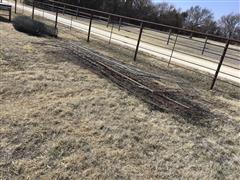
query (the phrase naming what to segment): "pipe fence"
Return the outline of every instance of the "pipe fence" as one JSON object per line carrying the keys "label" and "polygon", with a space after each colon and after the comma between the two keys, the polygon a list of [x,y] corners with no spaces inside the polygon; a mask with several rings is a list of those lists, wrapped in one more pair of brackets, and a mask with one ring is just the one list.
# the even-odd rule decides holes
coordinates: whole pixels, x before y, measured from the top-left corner
{"label": "pipe fence", "polygon": [[[169,26],[152,22],[114,14],[77,6],[65,3],[54,1],[46,3],[35,0],[32,4],[28,4],[27,8],[31,7],[32,15],[32,19],[36,15],[36,11],[43,11],[42,17],[44,17],[44,11],[45,13],[45,17],[55,22],[55,27],[56,29],[59,23],[69,26],[70,30],[73,28],[80,30],[87,34],[87,42],[90,42],[92,35],[106,39],[110,45],[112,41],[130,48],[134,50],[133,60],[137,61],[138,53],[147,53],[153,55],[152,57],[165,63],[169,66],[174,65],[190,70],[196,69],[210,73],[211,74],[204,74],[212,78],[211,88],[212,90],[220,74],[222,78],[227,78],[237,83],[237,84],[224,80],[221,80],[239,87],[240,79],[240,41],[214,35],[202,33],[181,28]],[[19,7],[23,13],[26,6],[21,2],[19,3],[15,0],[15,12],[18,12],[17,8]],[[50,14],[56,18],[50,18]]]}

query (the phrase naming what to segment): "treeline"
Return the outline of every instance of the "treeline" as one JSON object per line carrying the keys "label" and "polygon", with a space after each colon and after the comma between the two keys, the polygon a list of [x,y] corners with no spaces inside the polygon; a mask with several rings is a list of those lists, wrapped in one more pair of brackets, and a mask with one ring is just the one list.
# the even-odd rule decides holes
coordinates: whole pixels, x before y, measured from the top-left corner
{"label": "treeline", "polygon": [[67,3],[81,6],[93,9],[95,9],[112,13],[140,19],[142,19],[159,23],[167,25],[169,25],[177,27],[183,27],[184,20],[187,14],[183,12],[183,13],[178,10],[173,6],[167,3],[153,4],[151,0],[59,0],[59,2],[63,2]]}
{"label": "treeline", "polygon": [[[233,13],[223,16],[218,20],[214,20],[214,16],[212,12],[205,8],[201,8],[200,6],[190,7],[187,11],[182,11],[176,8],[175,6],[165,2],[159,3],[154,3],[150,0],[59,0],[59,2],[62,2],[85,7],[122,15],[155,22],[163,24],[177,27],[184,28],[205,33],[223,36],[229,38],[240,39],[240,14],[233,14]],[[45,2],[49,0],[47,0],[40,0]]]}

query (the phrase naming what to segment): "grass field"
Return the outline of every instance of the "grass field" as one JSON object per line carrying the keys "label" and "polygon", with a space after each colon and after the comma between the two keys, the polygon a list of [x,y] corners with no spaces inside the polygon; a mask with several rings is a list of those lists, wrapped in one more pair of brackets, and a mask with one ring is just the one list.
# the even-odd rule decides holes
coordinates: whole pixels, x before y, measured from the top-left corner
{"label": "grass field", "polygon": [[[106,43],[94,37],[90,43],[86,43],[86,35],[74,30],[70,33],[60,29],[59,39],[40,38],[34,37],[15,31],[11,24],[1,22],[0,27],[0,121],[0,179],[139,179],[172,179],[176,178],[189,179],[237,179],[240,175],[240,138],[239,89],[218,81],[215,90],[209,91],[209,80],[206,76],[174,67],[167,68],[163,63],[141,53],[137,62],[132,61],[132,50],[113,44],[106,48]],[[97,74],[82,64],[80,59],[73,55],[68,53],[57,47],[39,45],[39,43],[50,42],[57,44],[61,41],[70,41],[77,41],[87,48],[107,57],[112,57],[117,61],[123,62],[157,74],[190,81],[190,86],[186,87],[186,91],[195,92],[205,100],[205,104],[216,117],[207,120],[208,126],[196,125],[192,124],[175,114],[158,111],[102,76]]]}

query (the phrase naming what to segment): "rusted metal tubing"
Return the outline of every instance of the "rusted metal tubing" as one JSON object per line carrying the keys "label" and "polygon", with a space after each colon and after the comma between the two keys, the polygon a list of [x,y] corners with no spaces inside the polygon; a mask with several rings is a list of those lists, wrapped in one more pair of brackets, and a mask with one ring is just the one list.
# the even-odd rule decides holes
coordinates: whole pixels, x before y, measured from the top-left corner
{"label": "rusted metal tubing", "polygon": [[32,14],[32,19],[34,19],[34,15],[35,5],[35,1],[33,1]]}
{"label": "rusted metal tubing", "polygon": [[141,23],[140,28],[139,36],[136,48],[134,57],[134,61],[136,61],[137,56],[140,43],[142,35],[143,29],[143,23]]}
{"label": "rusted metal tubing", "polygon": [[171,37],[172,29],[170,29],[169,32],[168,40],[167,41],[167,45],[168,45]]}
{"label": "rusted metal tubing", "polygon": [[76,20],[79,15],[79,8],[77,8],[76,15]]}
{"label": "rusted metal tubing", "polygon": [[193,37],[193,33],[192,31],[189,37],[191,40]]}
{"label": "rusted metal tubing", "polygon": [[112,24],[111,32],[110,32],[109,45],[111,43],[112,35],[113,34],[114,22]]}
{"label": "rusted metal tubing", "polygon": [[173,48],[171,54],[168,64],[168,67],[170,65],[171,61],[175,48],[178,37],[178,33],[176,36],[176,37]]}
{"label": "rusted metal tubing", "polygon": [[56,14],[55,25],[55,29],[57,29],[58,19],[58,9],[56,9]]}
{"label": "rusted metal tubing", "polygon": [[[149,92],[149,93],[157,95],[166,100],[179,106],[186,109],[190,109],[191,108],[165,95],[161,94],[161,92],[153,90],[152,88],[144,84],[143,84],[136,79],[131,78],[128,74],[124,74],[120,72],[112,67],[108,65],[107,64],[100,61],[93,61],[87,58],[86,57],[86,62],[87,60],[90,64],[99,65],[103,67],[112,72],[111,74],[115,74],[119,76],[124,79],[125,79],[133,84],[134,84],[139,88]],[[79,47],[79,48],[84,49],[86,48]],[[91,53],[89,54],[93,54],[95,53]],[[79,54],[77,53],[76,53],[77,55]],[[157,105],[159,107],[156,103],[155,105]],[[89,50],[88,51],[89,53]]]}
{"label": "rusted metal tubing", "polygon": [[5,16],[8,16],[9,18],[9,22],[11,22],[11,16],[12,10],[12,6],[10,5],[1,4],[0,6],[0,10],[2,10],[8,12],[8,15],[4,14],[1,15]]}
{"label": "rusted metal tubing", "polygon": [[93,17],[92,13],[91,15],[89,25],[88,35],[87,42],[91,41],[90,40],[91,29]]}
{"label": "rusted metal tubing", "polygon": [[219,63],[215,74],[214,78],[212,82],[212,84],[210,89],[213,89],[214,86],[216,81],[221,67],[225,56],[230,42],[230,40],[228,39],[225,46],[224,50]]}
{"label": "rusted metal tubing", "polygon": [[[180,28],[172,26],[161,24],[149,21],[129,17],[116,14],[105,12],[88,8],[77,6],[61,2],[55,1],[53,1],[54,3],[63,5],[65,4],[66,6],[78,8],[82,10],[90,11],[92,13],[100,13],[106,15],[117,17],[124,19],[133,20],[136,22],[143,22],[144,24],[155,25],[159,27],[163,27],[174,30],[187,32],[189,33],[193,33],[198,35],[202,35],[207,36],[205,35],[207,34],[195,31],[182,28]],[[228,38],[223,37],[215,35],[209,34],[207,35],[208,37],[217,38],[223,40],[227,40]],[[240,43],[240,40],[230,39],[231,42],[235,42]],[[43,4],[47,4],[48,6],[48,3],[41,3]]]}
{"label": "rusted metal tubing", "polygon": [[107,24],[107,29],[109,26],[109,24],[111,20],[111,16],[109,15],[108,21]]}
{"label": "rusted metal tubing", "polygon": [[119,18],[119,24],[118,31],[120,31],[122,22],[122,18]]}
{"label": "rusted metal tubing", "polygon": [[208,37],[206,35],[204,46],[202,52],[202,56],[204,54],[207,43],[208,39]]}
{"label": "rusted metal tubing", "polygon": [[15,15],[17,12],[17,0],[15,0]]}
{"label": "rusted metal tubing", "polygon": [[11,12],[12,14],[12,6],[9,10],[9,22],[11,22],[12,17],[10,16],[12,16]]}
{"label": "rusted metal tubing", "polygon": [[71,21],[70,26],[70,31],[72,29],[73,17],[72,15],[71,17]]}

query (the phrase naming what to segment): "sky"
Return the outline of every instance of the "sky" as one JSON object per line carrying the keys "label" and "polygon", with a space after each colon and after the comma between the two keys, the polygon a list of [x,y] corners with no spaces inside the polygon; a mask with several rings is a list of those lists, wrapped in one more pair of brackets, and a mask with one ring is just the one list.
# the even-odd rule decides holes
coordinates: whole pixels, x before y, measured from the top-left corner
{"label": "sky", "polygon": [[188,9],[192,6],[198,5],[202,7],[203,8],[207,8],[213,12],[214,13],[214,17],[216,20],[220,18],[221,16],[229,14],[232,12],[235,13],[240,13],[240,0],[151,0],[155,3],[163,2],[167,2],[174,5],[177,9],[179,8],[183,11]]}

